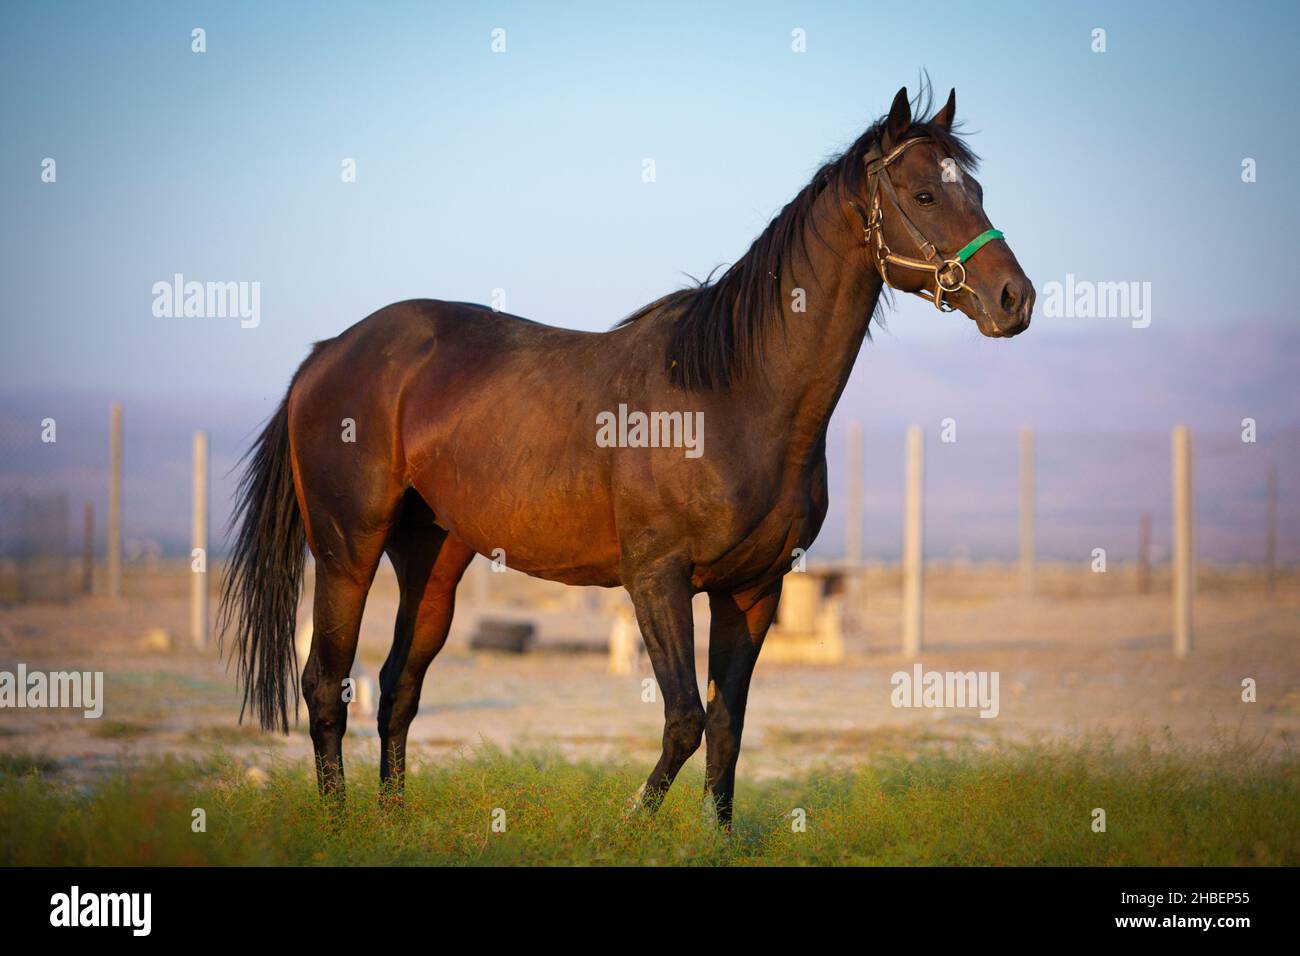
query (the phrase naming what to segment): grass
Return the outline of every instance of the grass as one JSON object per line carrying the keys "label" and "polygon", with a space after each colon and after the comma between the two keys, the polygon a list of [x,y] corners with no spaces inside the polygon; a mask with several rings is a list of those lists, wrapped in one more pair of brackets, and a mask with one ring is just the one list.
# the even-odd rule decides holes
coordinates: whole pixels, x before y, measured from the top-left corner
{"label": "grass", "polygon": [[156,728],[152,726],[129,721],[114,720],[96,721],[95,725],[89,732],[91,736],[104,739],[128,740],[142,737],[154,732]]}
{"label": "grass", "polygon": [[184,738],[187,743],[199,745],[234,746],[244,744],[255,744],[260,747],[273,747],[281,745],[281,738],[267,734],[257,725],[251,722],[234,725],[226,724],[213,724],[194,728],[185,734]]}
{"label": "grass", "polygon": [[[548,753],[504,753],[489,749],[414,767],[408,783],[407,810],[396,813],[380,808],[374,765],[350,765],[348,807],[334,818],[321,809],[308,766],[271,759],[269,772],[251,774],[233,758],[222,754],[198,763],[171,759],[111,774],[90,786],[78,786],[41,759],[0,756],[0,865],[148,865],[585,865],[1300,865],[1300,764],[1292,757],[1266,759],[1240,743],[1194,752],[1115,747],[1104,740],[1083,745],[887,756],[854,771],[824,770],[791,780],[741,784],[734,835],[719,834],[702,812],[700,771],[685,771],[656,817],[622,814],[646,767],[571,763]],[[1106,833],[1092,832],[1093,808],[1106,810]],[[206,833],[191,829],[196,807],[206,813]],[[505,833],[492,832],[493,810],[504,810]],[[806,812],[806,832],[795,832],[792,810]]]}
{"label": "grass", "polygon": [[35,775],[42,776],[57,773],[60,765],[55,761],[43,757],[18,754],[0,753],[0,783],[9,778],[15,778]]}

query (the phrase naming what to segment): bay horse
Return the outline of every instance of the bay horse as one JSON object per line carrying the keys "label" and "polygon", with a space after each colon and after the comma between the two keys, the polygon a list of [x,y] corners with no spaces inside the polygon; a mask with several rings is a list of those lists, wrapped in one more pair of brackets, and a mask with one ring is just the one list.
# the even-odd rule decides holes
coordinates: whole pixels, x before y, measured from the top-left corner
{"label": "bay horse", "polygon": [[[385,552],[401,587],[393,644],[381,672],[378,717],[383,791],[401,801],[407,736],[427,669],[448,638],[458,583],[474,556],[502,549],[512,569],[564,584],[627,588],[664,702],[663,751],[633,804],[653,812],[685,762],[707,739],[706,788],[723,828],[731,825],[736,767],[751,676],[796,550],[811,546],[828,511],[826,429],[886,286],[923,296],[941,311],[961,310],[988,337],[1013,337],[1030,324],[1035,292],[1009,247],[985,215],[972,152],[954,131],[955,91],[933,117],[918,96],[917,118],[904,87],[887,113],[837,158],[825,164],[734,264],[715,280],[663,296],[604,333],[571,332],[468,303],[416,299],[387,306],[313,349],[252,449],[237,494],[235,544],[223,585],[220,628],[234,631],[245,707],[267,728],[288,732],[288,700],[299,695],[294,634],[307,547],[315,558],[314,635],[302,676],[321,795],[343,799],[342,743],[348,719],[342,684],[351,672],[366,595]],[[620,408],[695,416],[707,426],[698,455],[666,442],[597,442],[598,422]],[[695,667],[692,596],[706,591],[711,609],[706,693],[702,702]]]}

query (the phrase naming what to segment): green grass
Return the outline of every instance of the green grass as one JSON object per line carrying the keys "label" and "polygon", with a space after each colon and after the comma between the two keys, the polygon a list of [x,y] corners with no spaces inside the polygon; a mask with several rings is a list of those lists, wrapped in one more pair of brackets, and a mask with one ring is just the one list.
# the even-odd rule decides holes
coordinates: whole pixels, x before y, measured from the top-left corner
{"label": "green grass", "polygon": [[[1170,752],[1093,743],[1077,747],[1018,748],[986,753],[969,748],[911,759],[888,755],[854,771],[824,770],[799,779],[741,784],[734,835],[723,836],[704,818],[698,768],[682,774],[657,817],[622,814],[647,769],[643,766],[572,764],[550,754],[486,751],[414,766],[404,814],[381,809],[374,765],[350,765],[348,808],[335,818],[321,809],[308,766],[271,759],[267,780],[254,780],[235,759],[220,755],[201,763],[170,760],[112,774],[91,785],[77,785],[42,759],[0,757],[0,864],[576,865],[803,865],[1300,865],[1300,764],[1292,757],[1266,759],[1239,743],[1196,752]],[[1106,809],[1107,833],[1092,832],[1092,809]],[[191,832],[192,809],[206,810],[206,833]],[[807,832],[793,832],[793,808],[806,810]],[[491,832],[492,811],[505,810],[506,832]]]}
{"label": "green grass", "polygon": [[129,721],[96,721],[95,725],[89,732],[91,736],[104,739],[133,739],[145,736],[154,732],[156,728],[152,726]]}
{"label": "green grass", "polygon": [[59,764],[55,761],[42,757],[17,754],[0,753],[0,784],[8,778],[14,778],[35,775],[39,776],[56,773],[59,769]]}
{"label": "green grass", "polygon": [[223,724],[214,724],[194,728],[185,734],[184,738],[187,743],[220,747],[233,746],[244,744],[255,744],[260,747],[274,747],[280,745],[282,738],[265,733],[255,723],[242,723],[237,725]]}

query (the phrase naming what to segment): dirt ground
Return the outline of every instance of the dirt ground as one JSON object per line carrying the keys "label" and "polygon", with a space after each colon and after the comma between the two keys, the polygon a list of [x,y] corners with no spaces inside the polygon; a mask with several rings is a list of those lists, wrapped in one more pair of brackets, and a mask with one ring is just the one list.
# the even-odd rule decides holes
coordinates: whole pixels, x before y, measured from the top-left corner
{"label": "dirt ground", "polygon": [[[1033,597],[1021,596],[1017,569],[1006,565],[934,565],[927,569],[923,667],[928,671],[997,671],[1000,679],[1000,714],[985,720],[975,710],[894,708],[890,675],[912,668],[899,649],[900,577],[896,567],[869,567],[863,574],[863,601],[849,611],[845,662],[821,667],[760,660],[750,698],[741,773],[756,779],[789,775],[815,765],[861,763],[884,751],[914,753],[963,741],[979,747],[1073,739],[1101,732],[1125,742],[1147,737],[1153,746],[1208,747],[1219,739],[1245,739],[1267,754],[1291,753],[1300,727],[1300,577],[1282,574],[1271,596],[1261,575],[1248,569],[1201,569],[1195,606],[1195,646],[1189,659],[1176,660],[1171,651],[1169,582],[1157,569],[1150,594],[1138,595],[1132,568],[1100,574],[1064,566],[1040,567]],[[78,710],[0,709],[0,751],[52,759],[76,777],[159,755],[203,756],[220,747],[252,765],[310,756],[305,719],[287,739],[238,724],[239,702],[232,675],[213,647],[195,651],[188,640],[188,566],[165,564],[128,572],[123,602],[88,597],[65,603],[0,606],[0,670],[103,670],[106,701],[102,719],[85,719]],[[632,675],[608,674],[604,643],[623,593],[579,590],[474,569],[466,582],[452,637],[431,669],[412,734],[412,753],[430,759],[481,743],[554,749],[569,757],[652,762],[658,751],[663,704],[644,698],[651,671],[645,655]],[[356,674],[375,677],[388,649],[397,595],[390,571],[384,568],[367,607]],[[480,616],[529,617],[539,624],[538,646],[524,655],[472,652],[468,643]],[[344,754],[377,754],[374,720],[353,710]],[[707,602],[697,604],[698,673],[706,675]],[[1256,681],[1258,701],[1242,702],[1242,681]]]}

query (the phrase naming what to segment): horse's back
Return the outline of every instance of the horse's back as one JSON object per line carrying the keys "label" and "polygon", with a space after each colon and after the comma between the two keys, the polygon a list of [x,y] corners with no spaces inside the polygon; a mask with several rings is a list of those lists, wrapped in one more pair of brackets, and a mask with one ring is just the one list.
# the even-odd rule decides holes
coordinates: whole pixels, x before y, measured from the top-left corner
{"label": "horse's back", "polygon": [[389,340],[408,336],[429,337],[431,341],[486,345],[500,349],[519,347],[572,347],[601,336],[597,333],[583,332],[551,326],[475,303],[432,299],[414,299],[391,304],[371,314],[340,335],[339,340],[351,336]]}
{"label": "horse's back", "polygon": [[426,299],[397,302],[372,313],[332,339],[318,343],[295,377],[290,399],[327,391],[342,396],[363,392],[378,400],[400,401],[407,390],[427,383],[436,394],[447,394],[449,385],[470,389],[477,387],[501,389],[508,384],[494,377],[508,368],[517,388],[565,379],[570,368],[591,371],[592,362],[606,362],[611,352],[604,335],[557,328],[472,303]]}

